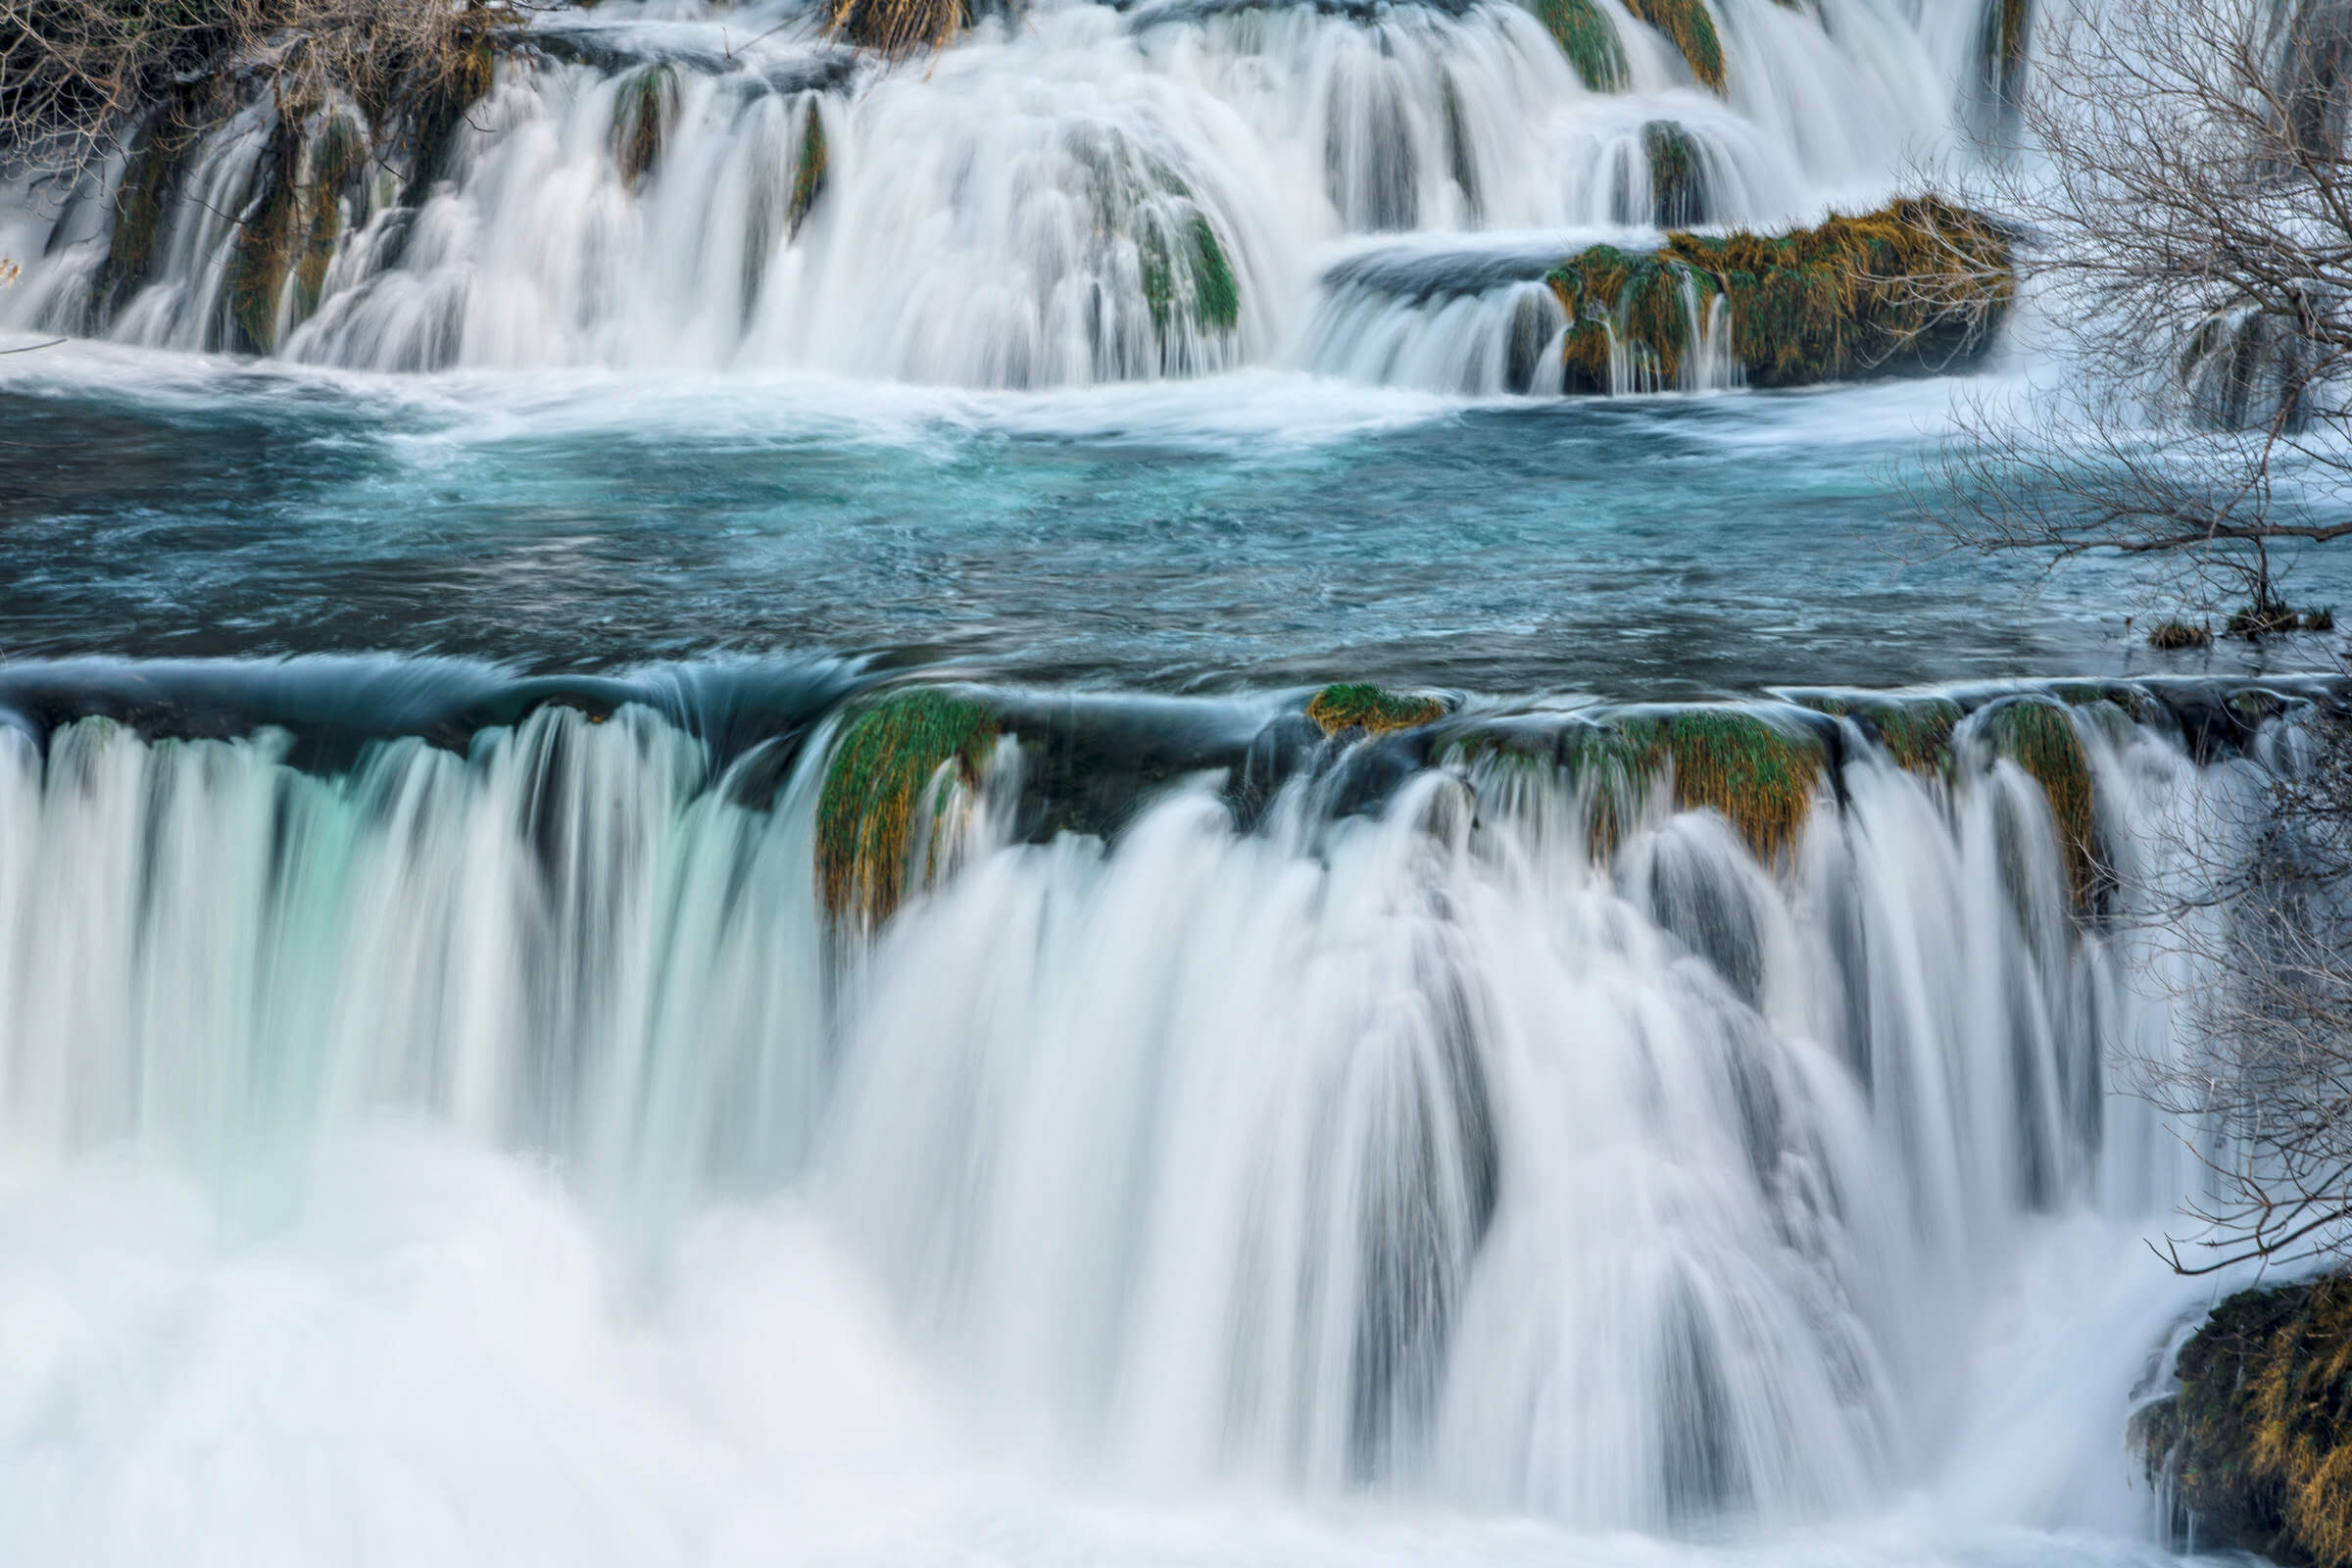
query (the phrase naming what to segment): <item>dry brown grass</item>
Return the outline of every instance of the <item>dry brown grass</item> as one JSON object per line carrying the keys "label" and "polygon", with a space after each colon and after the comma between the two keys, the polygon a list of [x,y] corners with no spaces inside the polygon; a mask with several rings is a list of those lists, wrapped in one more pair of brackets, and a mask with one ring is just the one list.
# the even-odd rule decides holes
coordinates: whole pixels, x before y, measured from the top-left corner
{"label": "dry brown grass", "polygon": [[507,0],[473,0],[460,9],[441,0],[0,0],[0,162],[48,176],[47,187],[62,199],[90,168],[137,143],[175,149],[202,135],[259,91],[273,97],[283,119],[301,120],[344,93],[358,103],[371,123],[388,121],[401,109],[428,116],[436,103],[463,94],[468,102],[487,81],[483,45],[493,29],[516,14]]}

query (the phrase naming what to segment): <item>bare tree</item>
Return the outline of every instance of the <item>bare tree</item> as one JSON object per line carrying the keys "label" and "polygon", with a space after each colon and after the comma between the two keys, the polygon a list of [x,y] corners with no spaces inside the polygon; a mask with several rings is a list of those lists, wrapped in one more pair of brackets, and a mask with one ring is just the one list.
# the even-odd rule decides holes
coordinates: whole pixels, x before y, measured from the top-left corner
{"label": "bare tree", "polygon": [[1965,402],[1958,429],[1929,473],[1926,513],[1942,543],[1971,551],[2039,553],[2052,563],[2091,553],[2119,553],[2162,564],[2172,589],[2199,608],[2243,604],[2231,629],[2256,634],[2295,624],[2280,588],[2298,550],[2352,536],[2352,413],[2345,374],[2352,352],[2352,163],[2345,158],[2345,112],[2352,99],[2352,0],[2082,0],[2074,9],[2046,8],[2033,70],[2012,95],[1995,154],[1965,184],[1972,204],[2018,224],[2021,270],[2037,306],[2032,327],[2066,371],[2064,384],[2028,394],[2024,409],[1988,396]]}
{"label": "bare tree", "polygon": [[[295,114],[309,114],[336,91],[351,94],[373,119],[450,90],[466,72],[480,70],[474,52],[489,26],[515,14],[515,0],[0,0],[0,170],[70,191],[91,166],[120,151],[134,132],[170,140],[202,134],[254,92],[267,92]],[[242,77],[235,91],[222,91],[231,76]]]}
{"label": "bare tree", "polygon": [[2129,1062],[2132,1083],[2179,1119],[2208,1177],[2202,1192],[2182,1205],[2190,1233],[2167,1238],[2161,1251],[2180,1273],[2205,1274],[2259,1258],[2280,1263],[2352,1255],[2352,739],[2345,713],[2314,712],[2252,760],[2261,788],[2208,795],[2194,818],[2165,830],[2189,872],[2178,901],[2156,911],[2160,940],[2190,959],[2191,980],[2172,994],[2180,1039],[2171,1054]]}

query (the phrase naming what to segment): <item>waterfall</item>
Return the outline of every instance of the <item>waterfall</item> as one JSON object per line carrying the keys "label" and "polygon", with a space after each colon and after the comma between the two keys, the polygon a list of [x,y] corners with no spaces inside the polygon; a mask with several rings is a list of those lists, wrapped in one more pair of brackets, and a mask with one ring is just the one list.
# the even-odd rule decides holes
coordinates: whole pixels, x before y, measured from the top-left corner
{"label": "waterfall", "polygon": [[[1599,1527],[1658,1528],[1851,1513],[1913,1485],[1939,1458],[1972,1371],[1955,1351],[2034,1224],[2076,1213],[2161,1225],[2194,1159],[2113,1074],[2115,1061],[2172,1047],[2158,952],[2130,915],[2162,893],[2164,826],[2259,784],[2235,757],[2245,713],[2295,709],[2294,689],[2229,706],[2198,687],[1960,693],[1945,771],[1880,741],[1863,697],[1692,712],[1805,726],[1834,760],[1775,850],[1719,810],[1679,808],[1676,765],[1620,775],[1552,762],[1590,715],[1469,716],[1423,754],[1393,741],[1277,742],[1298,721],[1217,702],[1038,710],[996,748],[954,865],[868,941],[828,919],[811,869],[833,724],[753,719],[759,694],[624,680],[556,702],[421,673],[356,747],[317,738],[317,679],[249,686],[202,670],[96,685],[20,672],[0,748],[0,1129],[18,1189],[124,1144],[206,1173],[234,1228],[267,1232],[321,1149],[389,1114],[543,1159],[656,1268],[691,1216],[715,1202],[790,1193],[820,1213],[987,1421],[1160,1485],[1237,1476],[1312,1493],[1366,1488]],[[2096,808],[2098,890],[2081,881],[2052,801],[1997,739],[2020,704],[2076,736]],[[1113,801],[1120,734],[1157,735],[1158,760]],[[226,691],[245,707],[207,726],[187,717]],[[145,732],[122,721],[107,689],[138,695]]]}
{"label": "waterfall", "polygon": [[[1603,4],[1626,62],[1622,90],[1594,91],[1532,12],[1497,0],[1444,6],[1036,5],[923,60],[887,64],[824,42],[807,9],[678,10],[613,3],[541,15],[502,51],[489,91],[444,127],[409,126],[393,154],[360,157],[366,119],[348,103],[294,117],[263,98],[185,150],[137,139],[59,210],[26,200],[0,221],[0,246],[27,274],[0,303],[0,322],[182,349],[264,352],[314,364],[384,369],[560,367],[777,368],[989,388],[1079,385],[1276,365],[1459,392],[1546,388],[1527,368],[1543,306],[1528,276],[1482,285],[1493,236],[1538,233],[1552,262],[1599,236],[1634,244],[1654,223],[1785,223],[1885,197],[1909,164],[1954,147],[1982,72],[1973,32],[1894,0],[1713,0],[1727,69],[1721,94],[1705,89],[1663,34]],[[1465,257],[1441,288],[1369,294],[1362,262],[1376,240]]]}

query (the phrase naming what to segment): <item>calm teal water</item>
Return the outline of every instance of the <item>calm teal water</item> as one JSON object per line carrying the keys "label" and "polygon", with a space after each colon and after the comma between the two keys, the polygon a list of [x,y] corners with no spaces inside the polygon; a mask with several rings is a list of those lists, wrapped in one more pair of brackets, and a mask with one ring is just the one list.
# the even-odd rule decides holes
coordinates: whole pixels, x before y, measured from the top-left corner
{"label": "calm teal water", "polygon": [[[1776,683],[1911,683],[2016,674],[2309,667],[2326,655],[2317,638],[2182,656],[2153,656],[2124,620],[2163,603],[2119,564],[1934,559],[1919,536],[1902,476],[1937,439],[1951,392],[1944,382],[1651,400],[1463,403],[1276,374],[1062,395],[986,396],[843,382],[529,376],[416,379],[301,372],[142,352],[72,346],[0,363],[0,645],[11,659],[442,653],[565,672],[722,655],[875,654],[1005,679],[1162,690],[1215,689],[1358,676],[1492,692],[1566,691],[1625,697],[1739,694]],[[2313,562],[2294,582],[2298,600],[2333,602],[2344,572]]]}

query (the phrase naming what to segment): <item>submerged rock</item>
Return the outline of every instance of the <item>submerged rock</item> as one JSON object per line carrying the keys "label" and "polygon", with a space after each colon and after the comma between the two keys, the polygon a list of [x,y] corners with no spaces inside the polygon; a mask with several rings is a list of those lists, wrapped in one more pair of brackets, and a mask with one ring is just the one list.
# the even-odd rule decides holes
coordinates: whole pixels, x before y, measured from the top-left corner
{"label": "submerged rock", "polygon": [[1446,705],[1437,698],[1401,696],[1369,684],[1336,684],[1323,688],[1308,704],[1305,714],[1321,727],[1326,736],[1336,736],[1354,728],[1375,736],[1431,723],[1446,714]]}
{"label": "submerged rock", "polygon": [[1835,215],[1819,226],[1779,235],[1669,233],[1665,246],[1644,255],[1597,245],[1562,263],[1547,277],[1571,322],[1565,341],[1565,386],[1570,391],[1619,392],[1630,375],[1634,384],[1682,385],[1718,299],[1728,312],[1730,361],[1751,386],[1795,386],[1854,376],[1939,371],[1980,358],[2013,302],[2016,285],[2009,234],[1991,220],[1934,198],[1919,198],[1856,217]]}
{"label": "submerged rock", "polygon": [[2178,1354],[2176,1394],[2144,1410],[2135,1423],[2149,1477],[2161,1487],[2169,1480],[2176,1533],[2201,1549],[2235,1546],[2289,1564],[2352,1564],[2352,1280],[2335,1278],[2244,1292],[2224,1300]]}

